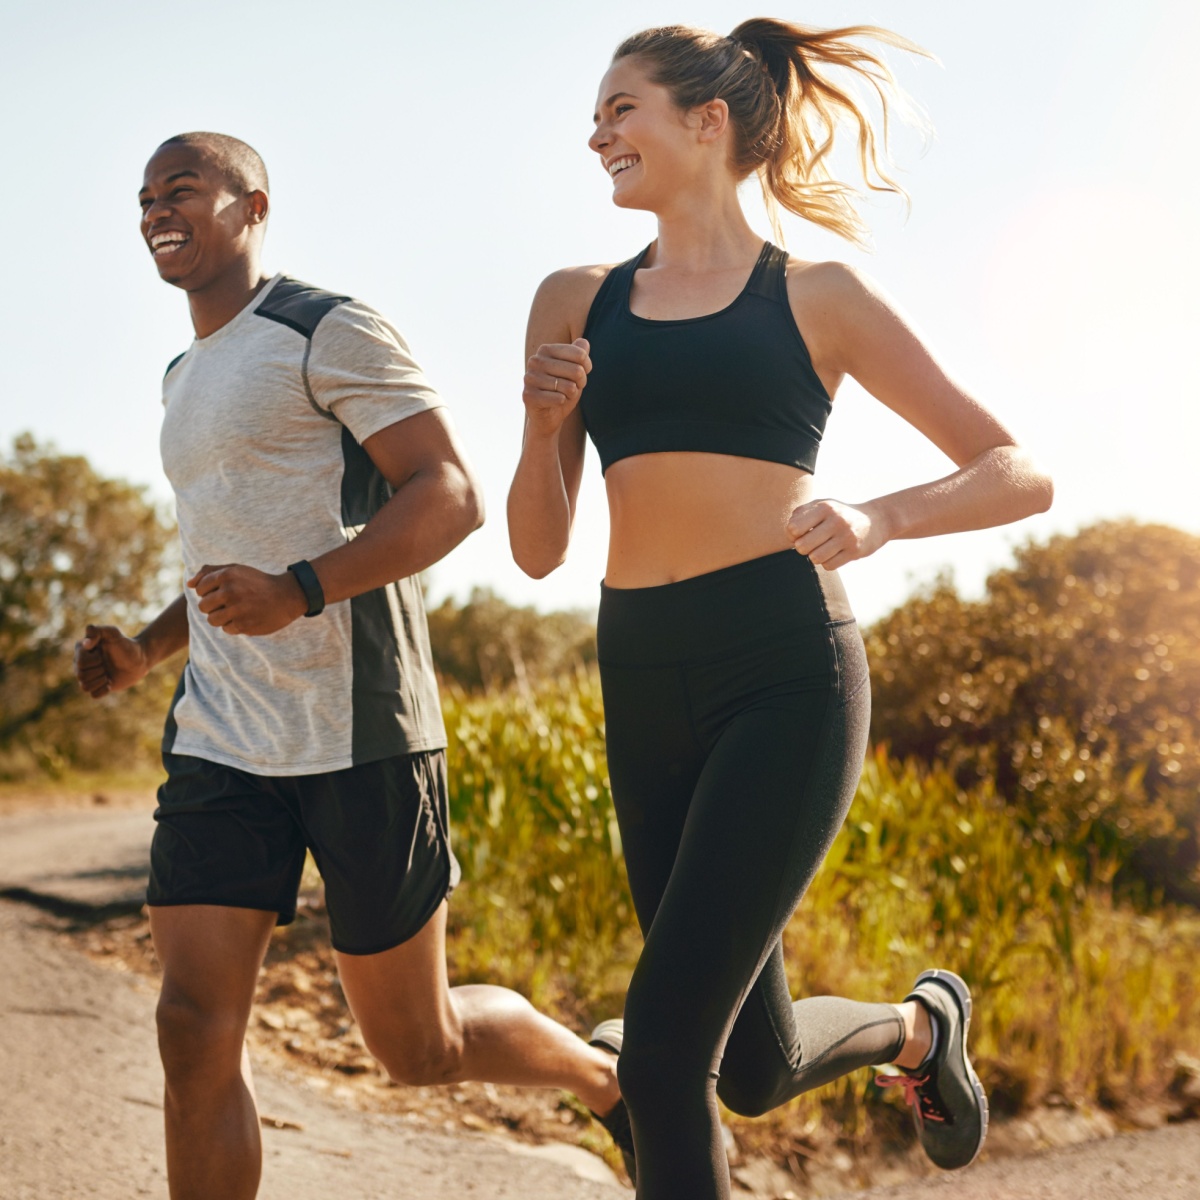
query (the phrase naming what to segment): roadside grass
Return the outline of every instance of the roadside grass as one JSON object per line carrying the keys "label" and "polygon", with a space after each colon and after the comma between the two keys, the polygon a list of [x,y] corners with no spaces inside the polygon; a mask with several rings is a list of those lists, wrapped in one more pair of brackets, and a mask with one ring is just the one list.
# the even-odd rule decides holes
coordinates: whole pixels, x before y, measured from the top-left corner
{"label": "roadside grass", "polygon": [[[920,970],[936,965],[962,974],[976,995],[971,1052],[998,1114],[1016,1114],[1045,1103],[1116,1109],[1156,1097],[1164,1117],[1200,1116],[1196,1104],[1169,1099],[1178,1055],[1200,1056],[1200,917],[1190,910],[1132,908],[1115,903],[1105,883],[1085,885],[1075,851],[1035,840],[1024,833],[987,784],[963,792],[945,771],[894,763],[881,750],[869,757],[849,819],[784,937],[793,993],[901,1001]],[[489,697],[446,694],[452,817],[465,883],[451,907],[450,960],[455,980],[506,983],[577,1028],[619,1012],[639,946],[606,778],[600,686],[594,671],[571,678]],[[907,1119],[864,1072],[858,1072],[754,1122],[731,1118],[738,1139],[764,1151],[804,1153],[820,1130],[854,1150],[877,1138],[908,1140]],[[1111,879],[1115,865],[1091,863],[1090,879]]]}
{"label": "roadside grass", "polygon": [[0,779],[0,814],[15,813],[27,809],[99,807],[107,806],[123,808],[142,807],[153,808],[155,792],[162,779],[161,767],[155,768],[139,761],[126,769],[110,769],[90,771],[68,770],[58,776],[32,773],[17,779]]}

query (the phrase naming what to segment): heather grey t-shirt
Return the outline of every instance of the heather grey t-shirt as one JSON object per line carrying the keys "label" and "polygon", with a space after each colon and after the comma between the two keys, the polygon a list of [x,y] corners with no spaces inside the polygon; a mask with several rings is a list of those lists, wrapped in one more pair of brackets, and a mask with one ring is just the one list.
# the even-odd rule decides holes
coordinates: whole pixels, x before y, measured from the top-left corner
{"label": "heather grey t-shirt", "polygon": [[[353,538],[392,493],[360,443],[385,427],[441,405],[398,332],[368,305],[277,275],[237,317],[172,362],[164,381],[161,451],[164,468],[175,493],[186,580],[202,566],[238,563],[276,574],[300,559],[313,559]],[[394,755],[446,746],[419,584],[413,577],[332,605],[269,636],[229,635],[210,625],[188,589],[189,659],[167,721],[163,750],[203,758],[263,775],[287,776],[327,772]]]}

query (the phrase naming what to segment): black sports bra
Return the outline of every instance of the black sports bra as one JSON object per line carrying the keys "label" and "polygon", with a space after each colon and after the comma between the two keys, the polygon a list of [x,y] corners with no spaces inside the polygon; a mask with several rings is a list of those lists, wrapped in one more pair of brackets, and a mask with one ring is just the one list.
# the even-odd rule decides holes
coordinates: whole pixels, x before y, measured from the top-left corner
{"label": "black sports bra", "polygon": [[650,320],[631,313],[628,299],[633,277],[648,250],[609,271],[592,304],[583,335],[590,341],[593,368],[580,399],[584,423],[597,448],[603,471],[620,459],[639,454],[672,451],[704,451],[784,463],[812,472],[831,404],[793,318],[786,290],[786,252],[767,242],[744,289],[730,305],[713,314],[673,320]]}

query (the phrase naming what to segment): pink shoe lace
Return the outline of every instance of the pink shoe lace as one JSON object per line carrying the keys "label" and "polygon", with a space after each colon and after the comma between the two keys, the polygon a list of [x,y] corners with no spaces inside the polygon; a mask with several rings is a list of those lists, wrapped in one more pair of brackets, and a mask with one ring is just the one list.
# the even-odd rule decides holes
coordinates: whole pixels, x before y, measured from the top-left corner
{"label": "pink shoe lace", "polygon": [[919,1119],[945,1123],[947,1119],[938,1109],[936,1100],[930,1095],[920,1090],[930,1083],[930,1074],[918,1077],[907,1075],[877,1075],[875,1081],[878,1087],[884,1088],[898,1084],[904,1088],[904,1102],[915,1109]]}

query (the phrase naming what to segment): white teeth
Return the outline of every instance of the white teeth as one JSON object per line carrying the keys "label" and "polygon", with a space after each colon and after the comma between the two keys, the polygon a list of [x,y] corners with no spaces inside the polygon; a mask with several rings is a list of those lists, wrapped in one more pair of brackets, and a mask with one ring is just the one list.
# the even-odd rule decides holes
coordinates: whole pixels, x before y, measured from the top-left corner
{"label": "white teeth", "polygon": [[613,161],[608,165],[608,169],[610,176],[614,177],[621,171],[633,165],[640,161],[637,156],[626,156]]}
{"label": "white teeth", "polygon": [[177,232],[168,232],[152,236],[150,240],[152,251],[157,253],[161,250],[165,251],[174,250],[185,243],[188,239],[187,235]]}

